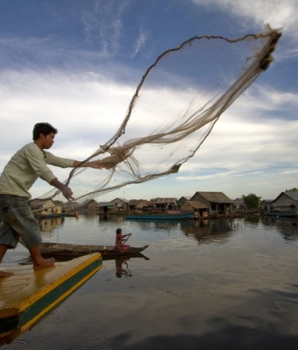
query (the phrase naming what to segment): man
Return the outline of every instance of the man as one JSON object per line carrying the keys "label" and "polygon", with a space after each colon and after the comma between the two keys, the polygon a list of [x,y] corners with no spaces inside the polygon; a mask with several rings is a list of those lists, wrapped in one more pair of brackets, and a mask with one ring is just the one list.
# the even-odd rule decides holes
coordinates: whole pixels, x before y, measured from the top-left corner
{"label": "man", "polygon": [[[69,199],[73,199],[71,189],[59,181],[48,167],[47,164],[49,164],[63,168],[70,167],[82,167],[103,168],[97,161],[86,162],[82,163],[75,160],[60,158],[55,156],[49,152],[45,151],[53,145],[55,136],[58,131],[53,126],[48,123],[39,123],[34,126],[33,133],[33,142],[26,145],[17,152],[10,160],[5,167],[0,178],[0,216],[3,220],[0,230],[0,264],[8,248],[9,249],[15,248],[20,238],[29,251],[33,262],[33,269],[38,270],[53,266],[55,262],[54,258],[46,259],[42,258],[39,247],[41,242],[39,225],[34,217],[29,205],[30,194],[28,191],[37,179],[39,177],[47,182],[61,191],[65,198]],[[12,275],[11,272],[0,271],[0,278]]]}

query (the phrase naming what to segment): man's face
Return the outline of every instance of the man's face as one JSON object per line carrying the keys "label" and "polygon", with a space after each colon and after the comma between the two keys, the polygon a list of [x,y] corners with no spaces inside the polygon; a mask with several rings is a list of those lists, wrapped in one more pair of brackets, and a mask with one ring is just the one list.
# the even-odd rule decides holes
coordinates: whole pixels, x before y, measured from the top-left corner
{"label": "man's face", "polygon": [[43,149],[47,149],[51,148],[54,142],[55,134],[53,133],[51,133],[47,135],[46,136],[42,134],[40,136],[42,140],[42,145]]}

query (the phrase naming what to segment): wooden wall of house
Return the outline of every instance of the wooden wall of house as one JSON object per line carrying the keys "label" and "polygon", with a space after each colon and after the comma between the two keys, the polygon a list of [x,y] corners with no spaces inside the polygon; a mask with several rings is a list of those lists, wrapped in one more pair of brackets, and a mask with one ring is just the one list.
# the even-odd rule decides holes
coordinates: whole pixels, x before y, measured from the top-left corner
{"label": "wooden wall of house", "polygon": [[[122,200],[116,199],[114,200],[115,206],[118,210],[119,211],[128,211],[129,207],[128,203],[123,202]],[[119,206],[120,203],[120,208]]]}
{"label": "wooden wall of house", "polygon": [[180,210],[183,212],[187,212],[194,211],[194,208],[187,202],[186,202],[181,206]]}
{"label": "wooden wall of house", "polygon": [[208,201],[202,196],[198,193],[196,193],[192,198],[191,200],[194,201],[198,201],[204,204],[210,209],[210,202]]}
{"label": "wooden wall of house", "polygon": [[265,212],[272,210],[270,209],[272,205],[272,202],[268,202],[265,201],[261,202],[261,209],[264,213]]}
{"label": "wooden wall of house", "polygon": [[61,214],[62,212],[62,206],[58,205],[54,205],[56,204],[51,200],[47,200],[43,205],[43,209],[44,209],[42,212],[43,215],[52,214]]}
{"label": "wooden wall of house", "polygon": [[273,208],[274,207],[290,207],[291,205],[298,206],[298,202],[288,196],[283,193],[272,203]]}
{"label": "wooden wall of house", "polygon": [[88,210],[91,211],[96,211],[98,206],[98,203],[96,202],[91,202],[88,206]]}

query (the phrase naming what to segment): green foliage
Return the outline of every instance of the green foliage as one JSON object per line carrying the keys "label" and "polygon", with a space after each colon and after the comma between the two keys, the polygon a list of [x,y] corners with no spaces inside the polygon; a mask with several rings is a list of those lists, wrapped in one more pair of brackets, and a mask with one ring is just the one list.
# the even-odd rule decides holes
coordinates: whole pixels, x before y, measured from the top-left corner
{"label": "green foliage", "polygon": [[285,190],[285,192],[290,191],[298,191],[298,189],[297,188],[293,188],[289,190]]}
{"label": "green foliage", "polygon": [[251,193],[251,194],[247,195],[249,196],[242,195],[242,197],[247,208],[247,209],[251,210],[252,209],[259,209],[259,208],[261,197],[256,196],[256,195]]}

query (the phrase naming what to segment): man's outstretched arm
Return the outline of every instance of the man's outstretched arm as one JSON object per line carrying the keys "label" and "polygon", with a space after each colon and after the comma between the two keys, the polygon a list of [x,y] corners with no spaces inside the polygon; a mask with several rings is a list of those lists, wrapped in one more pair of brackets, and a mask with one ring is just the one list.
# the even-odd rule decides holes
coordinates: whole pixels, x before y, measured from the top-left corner
{"label": "man's outstretched arm", "polygon": [[69,200],[70,199],[75,199],[72,197],[73,193],[72,191],[69,187],[62,183],[56,178],[55,178],[49,183],[53,186],[60,190],[65,198]]}

